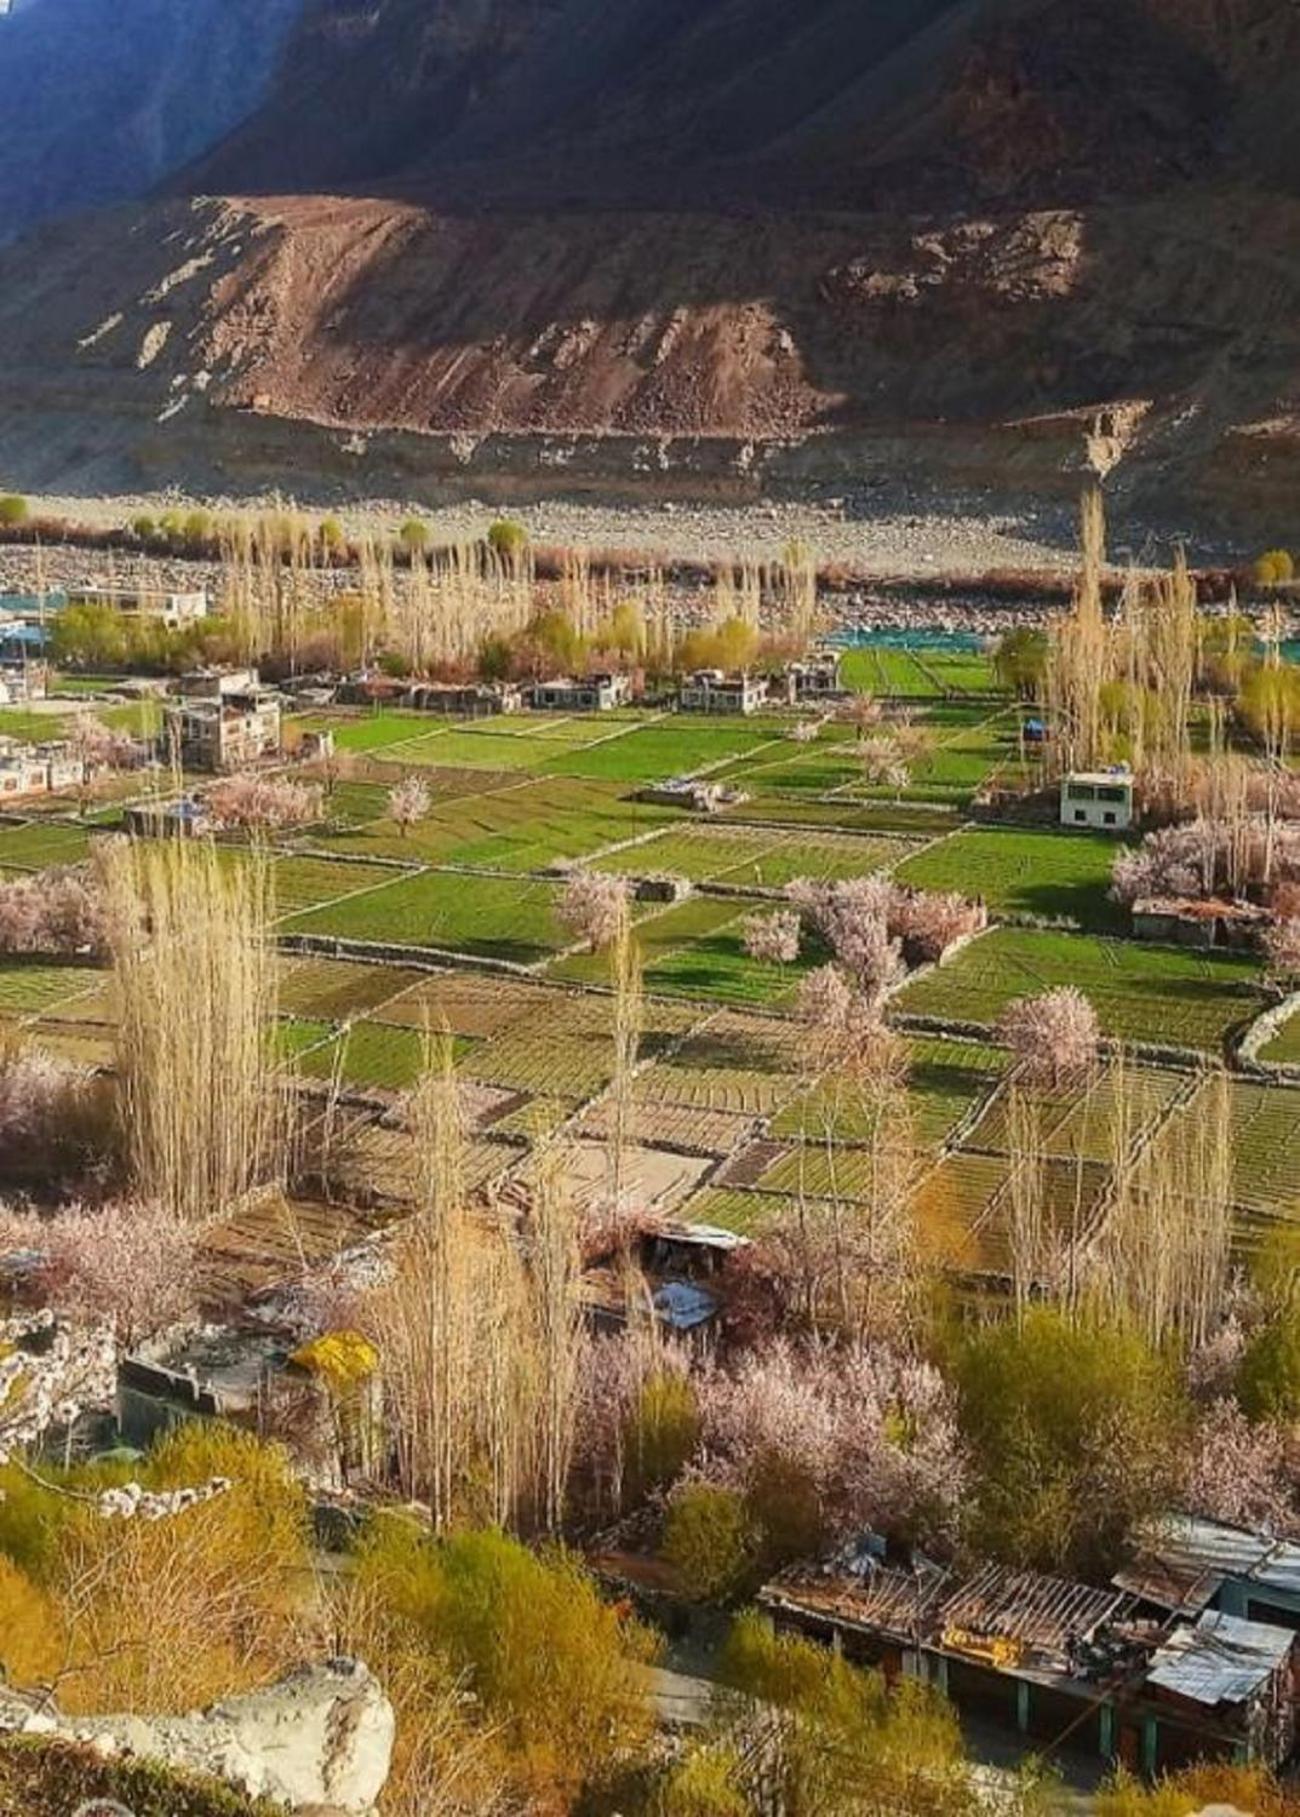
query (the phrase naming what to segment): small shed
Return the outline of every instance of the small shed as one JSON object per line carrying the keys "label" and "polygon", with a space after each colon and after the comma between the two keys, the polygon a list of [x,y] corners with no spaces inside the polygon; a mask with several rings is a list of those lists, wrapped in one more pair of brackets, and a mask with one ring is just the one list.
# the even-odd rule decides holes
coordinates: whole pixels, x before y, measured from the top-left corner
{"label": "small shed", "polygon": [[1259,932],[1271,919],[1269,913],[1258,905],[1213,898],[1144,898],[1134,903],[1132,911],[1133,934],[1137,939],[1208,949],[1223,947],[1240,950],[1254,947]]}
{"label": "small shed", "polygon": [[1195,1624],[1177,1627],[1153,1657],[1146,1679],[1146,1690],[1159,1701],[1168,1701],[1197,1733],[1202,1745],[1218,1740],[1235,1754],[1276,1767],[1289,1756],[1295,1739],[1294,1631],[1212,1610],[1202,1614]]}

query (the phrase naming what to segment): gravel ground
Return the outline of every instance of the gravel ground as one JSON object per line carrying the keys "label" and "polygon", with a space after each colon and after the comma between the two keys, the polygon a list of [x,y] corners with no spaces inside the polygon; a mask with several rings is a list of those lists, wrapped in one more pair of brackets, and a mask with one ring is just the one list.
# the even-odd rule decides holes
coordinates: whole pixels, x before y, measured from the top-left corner
{"label": "gravel ground", "polygon": [[[535,541],[575,547],[643,549],[682,558],[718,559],[730,555],[774,560],[793,539],[805,542],[822,561],[850,565],[865,576],[921,577],[975,573],[998,568],[1068,569],[1074,562],[1074,512],[1058,505],[1027,506],[1014,514],[986,512],[973,496],[938,508],[915,504],[846,499],[817,504],[757,504],[741,508],[672,505],[607,507],[556,502],[513,507],[508,514],[524,523]],[[124,524],[137,514],[200,507],[222,511],[254,512],[277,507],[274,498],[199,498],[160,494],[134,497],[32,497],[33,511],[99,526]],[[372,500],[330,511],[351,532],[417,515],[429,524],[434,540],[455,541],[478,536],[501,510],[471,503],[435,509],[408,506],[397,500]]]}

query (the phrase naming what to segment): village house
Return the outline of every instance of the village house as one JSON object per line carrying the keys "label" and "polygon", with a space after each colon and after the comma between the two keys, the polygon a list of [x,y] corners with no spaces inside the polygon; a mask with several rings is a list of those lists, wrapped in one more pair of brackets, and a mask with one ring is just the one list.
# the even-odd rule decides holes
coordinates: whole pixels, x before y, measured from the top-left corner
{"label": "village house", "polygon": [[1183,898],[1143,898],[1132,905],[1132,932],[1137,939],[1204,949],[1223,948],[1246,950],[1253,949],[1262,930],[1270,924],[1271,918],[1267,910],[1255,904],[1217,899]]}
{"label": "village house", "polygon": [[633,799],[648,804],[705,813],[716,813],[727,807],[742,803],[749,798],[745,793],[717,782],[687,778],[675,778],[647,785],[638,791]]}
{"label": "village house", "polygon": [[246,670],[229,673],[203,673],[182,679],[182,697],[166,706],[163,739],[164,756],[177,749],[183,767],[217,773],[250,765],[280,754],[282,746],[282,711],[279,696],[261,686],[256,671]]}
{"label": "village house", "polygon": [[20,660],[0,661],[0,706],[19,706],[46,698],[48,689],[48,670],[45,664],[38,662],[28,662]]}
{"label": "village house", "polygon": [[744,672],[729,675],[717,669],[707,669],[694,672],[682,681],[677,704],[682,712],[750,716],[767,703],[769,696],[767,679]]}
{"label": "village house", "polygon": [[808,658],[789,663],[783,677],[787,699],[792,703],[814,702],[832,700],[845,692],[842,679],[842,654],[836,649],[815,650]]}
{"label": "village house", "polygon": [[52,793],[79,785],[84,779],[83,759],[65,742],[52,742],[32,745],[10,738],[0,738],[0,799],[6,800]]}
{"label": "village house", "polygon": [[1128,830],[1132,826],[1134,815],[1134,780],[1128,771],[1073,772],[1061,784],[1060,817],[1061,825],[1116,832]]}
{"label": "village house", "polygon": [[563,678],[535,683],[529,691],[529,701],[534,710],[545,711],[580,712],[607,711],[626,704],[631,699],[631,678],[625,674],[606,672],[580,678]]}
{"label": "village house", "polygon": [[158,589],[119,587],[97,584],[82,584],[68,590],[69,605],[100,606],[108,607],[126,618],[154,619],[173,629],[206,619],[210,606],[208,592],[200,590],[183,592]]}
{"label": "village house", "polygon": [[476,718],[517,712],[522,707],[523,691],[518,685],[511,683],[450,683],[420,682],[410,687],[404,703],[419,711]]}
{"label": "village house", "polygon": [[1153,1778],[1202,1758],[1278,1766],[1289,1756],[1294,1740],[1293,1629],[1210,1611],[1190,1621],[1155,1608],[1117,1585],[1106,1589],[990,1564],[966,1576],[920,1559],[907,1570],[886,1563],[882,1543],[870,1536],[826,1568],[795,1568],[766,1584],[757,1599],[779,1627],[823,1639],[854,1660],[937,1685],[959,1709],[1002,1723],[1024,1736],[1055,1741],[1068,1734],[1072,1746]]}

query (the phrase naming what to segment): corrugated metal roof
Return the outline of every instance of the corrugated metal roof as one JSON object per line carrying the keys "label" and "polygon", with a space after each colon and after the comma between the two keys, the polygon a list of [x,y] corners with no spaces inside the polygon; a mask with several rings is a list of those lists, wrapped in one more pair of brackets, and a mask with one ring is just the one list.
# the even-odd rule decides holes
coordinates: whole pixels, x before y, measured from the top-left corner
{"label": "corrugated metal roof", "polygon": [[1178,1575],[1194,1579],[1204,1572],[1242,1581],[1300,1598],[1300,1544],[1196,1517],[1179,1515],[1167,1518],[1148,1537],[1135,1567],[1136,1571],[1155,1563]]}
{"label": "corrugated metal roof", "polygon": [[1296,1637],[1293,1631],[1246,1620],[1217,1611],[1203,1613],[1195,1627],[1179,1627],[1154,1656],[1146,1683],[1210,1707],[1225,1703],[1239,1704],[1248,1701],[1286,1660]]}

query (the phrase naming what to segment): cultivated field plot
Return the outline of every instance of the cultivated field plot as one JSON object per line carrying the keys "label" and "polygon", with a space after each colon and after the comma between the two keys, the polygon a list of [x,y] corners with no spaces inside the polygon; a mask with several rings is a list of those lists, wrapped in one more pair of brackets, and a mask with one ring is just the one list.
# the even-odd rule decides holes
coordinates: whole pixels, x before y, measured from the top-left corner
{"label": "cultivated field plot", "polygon": [[438,864],[452,863],[506,871],[527,872],[589,855],[613,843],[651,832],[679,817],[672,811],[637,802],[619,785],[562,778],[516,780],[510,787],[444,802],[435,794],[431,814],[410,828],[405,836],[385,817],[386,803],[381,802],[377,820],[325,838],[330,849],[354,856],[372,855]]}
{"label": "cultivated field plot", "polygon": [[718,722],[677,715],[648,726],[633,726],[584,750],[554,755],[545,767],[548,773],[632,783],[641,783],[698,773],[750,752],[786,734],[789,725],[778,727],[748,720]]}
{"label": "cultivated field plot", "polygon": [[352,1209],[273,1196],[204,1232],[199,1251],[200,1274],[207,1292],[219,1299],[238,1298],[302,1278],[310,1269],[359,1241],[373,1227],[369,1219]]}
{"label": "cultivated field plot", "polygon": [[569,736],[559,736],[560,728],[508,731],[497,729],[502,722],[494,721],[491,732],[460,725],[430,733],[413,742],[384,751],[381,755],[399,757],[403,763],[460,766],[494,771],[535,772],[600,743],[611,736],[611,728],[569,721]]}
{"label": "cultivated field plot", "polygon": [[895,796],[901,794],[901,798],[959,804],[968,801],[995,773],[1014,770],[1019,765],[1019,749],[1014,718],[1002,713],[975,725],[947,733],[939,732],[931,749],[914,764],[908,784],[900,791],[878,785],[854,784],[854,792],[871,797]]}
{"label": "cultivated field plot", "polygon": [[899,868],[899,880],[921,888],[983,898],[994,918],[1010,914],[1072,919],[1089,930],[1107,931],[1125,926],[1126,912],[1109,899],[1112,868],[1120,846],[1113,837],[1101,834],[992,828],[965,829],[909,859]]}
{"label": "cultivated field plot", "polygon": [[350,863],[346,861],[279,856],[274,859],[272,880],[277,913],[281,918],[348,896],[383,886],[393,880],[394,872],[388,867]]}
{"label": "cultivated field plot", "polygon": [[[694,941],[716,935],[739,922],[749,912],[771,906],[756,898],[714,898],[697,896],[662,910],[651,910],[636,922],[636,937],[645,967],[649,968],[690,946]],[[565,982],[606,985],[610,980],[610,961],[607,954],[584,952],[567,956],[548,967],[548,977]]]}
{"label": "cultivated field plot", "polygon": [[75,1003],[99,988],[103,981],[103,974],[89,967],[32,962],[22,957],[0,958],[0,1018],[16,1018],[48,1012],[58,1005]]}
{"label": "cultivated field plot", "polygon": [[859,692],[917,700],[938,695],[987,695],[997,691],[989,660],[975,651],[961,652],[928,647],[898,648],[883,646],[862,646],[845,651],[841,672],[845,685]]}
{"label": "cultivated field plot", "polygon": [[372,1019],[422,1030],[427,1027],[474,1039],[488,1039],[533,1017],[547,1022],[566,1001],[558,994],[524,982],[479,975],[468,971],[451,971],[432,974],[405,974],[414,981],[400,994],[392,997],[374,1010]]}
{"label": "cultivated field plot", "polygon": [[1235,1162],[1234,1196],[1239,1204],[1251,1210],[1285,1218],[1300,1218],[1300,1090],[1235,1081],[1232,1087],[1232,1109]]}
{"label": "cultivated field plot", "polygon": [[693,882],[778,890],[799,877],[836,882],[892,868],[916,849],[916,842],[903,838],[765,831],[751,828],[702,826],[670,830],[627,850],[608,854],[594,868],[638,874],[651,871],[683,876]]}
{"label": "cultivated field plot", "polygon": [[[1125,1134],[1130,1145],[1159,1120],[1178,1101],[1197,1089],[1195,1076],[1152,1068],[1128,1067],[1125,1074],[1122,1102],[1118,1102],[1114,1072],[1103,1069],[1086,1088],[1027,1093],[1034,1115],[1040,1149],[1046,1156],[1107,1162],[1112,1156],[1114,1143]],[[1000,1092],[965,1141],[964,1147],[995,1153],[1009,1153],[1012,1139],[1006,1093]]]}
{"label": "cultivated field plot", "polygon": [[[730,1154],[753,1135],[757,1120],[747,1114],[688,1105],[639,1101],[628,1108],[626,1135],[640,1144],[665,1146],[687,1152],[722,1157]],[[581,1118],[579,1133],[588,1139],[608,1139],[613,1132],[616,1111],[608,1099],[602,1099]]]}
{"label": "cultivated field plot", "polygon": [[674,1104],[758,1116],[775,1111],[797,1088],[798,1028],[782,1021],[727,1012],[712,1017],[655,1066],[637,1078],[634,1095],[639,1105]]}
{"label": "cultivated field plot", "polygon": [[958,829],[961,823],[956,809],[919,804],[857,801],[841,796],[827,800],[764,792],[751,795],[743,802],[722,810],[719,816],[720,823],[774,824],[797,829],[810,828],[856,832],[890,832],[915,834],[921,842]]}
{"label": "cultivated field plot", "polygon": [[112,1066],[115,1056],[115,1044],[110,1031],[99,1025],[84,1025],[71,1021],[64,1023],[29,1023],[24,1030],[24,1040],[32,1046],[78,1066],[100,1068]]}
{"label": "cultivated field plot", "polygon": [[[410,1090],[425,1070],[427,1055],[426,1041],[421,1031],[364,1019],[351,1024],[323,1045],[314,1046],[301,1057],[300,1068],[305,1076],[320,1079],[338,1078],[349,1084],[392,1091]],[[469,1049],[463,1039],[455,1044],[458,1056]]]}
{"label": "cultivated field plot", "polygon": [[85,827],[64,822],[30,822],[0,824],[0,865],[18,870],[33,871],[52,866],[77,864],[86,857],[91,836]]}
{"label": "cultivated field plot", "polygon": [[281,957],[278,1004],[283,1015],[305,1018],[316,1018],[333,1023],[365,1015],[420,982],[425,974],[393,967],[311,957],[305,958]]}
{"label": "cultivated field plot", "polygon": [[424,949],[453,951],[520,964],[533,964],[561,946],[565,939],[554,914],[557,891],[549,884],[488,877],[469,880],[455,873],[431,871],[399,878],[376,889],[294,916],[282,925],[285,931]]}
{"label": "cultivated field plot", "polygon": [[[1006,1054],[999,1048],[975,1042],[916,1036],[907,1041],[910,1059],[907,1097],[912,1139],[918,1150],[933,1150],[947,1140],[960,1122],[994,1089],[1006,1064]],[[849,1143],[870,1140],[873,1118],[867,1100],[838,1077],[820,1082],[813,1090],[785,1107],[773,1121],[772,1133],[780,1138],[805,1141]]]}
{"label": "cultivated field plot", "polygon": [[1279,1027],[1271,1040],[1259,1054],[1260,1059],[1270,1064],[1300,1066],[1300,1001],[1291,1014]]}
{"label": "cultivated field plot", "polygon": [[[470,1075],[490,1084],[584,1101],[605,1088],[614,1072],[610,1000],[598,997],[553,995],[539,1013],[509,1028],[475,1050],[465,1068]],[[669,1004],[646,1003],[637,1057],[641,1063],[654,1058],[685,1035],[695,1019],[695,1012]]]}
{"label": "cultivated field plot", "polygon": [[1010,1001],[1063,985],[1075,985],[1092,999],[1105,1034],[1125,1040],[1218,1051],[1229,1033],[1252,1019],[1260,1007],[1260,966],[1251,957],[1197,952],[1087,935],[999,927],[969,944],[950,965],[927,973],[908,986],[893,1000],[898,1012],[991,1026]]}
{"label": "cultivated field plot", "polygon": [[[944,1159],[918,1186],[913,1202],[923,1256],[933,1264],[965,1273],[1003,1277],[1010,1269],[1010,1165],[1006,1157],[960,1151]],[[1108,1170],[1093,1163],[1059,1161],[1046,1163],[1043,1206],[1045,1227],[1066,1240],[1087,1230],[1095,1220],[1108,1180]]]}
{"label": "cultivated field plot", "polygon": [[[753,1238],[775,1225],[792,1221],[801,1211],[798,1200],[788,1195],[706,1185],[679,1208],[676,1215],[681,1222],[724,1230]],[[833,1207],[807,1204],[801,1209],[807,1218],[832,1214]]]}

